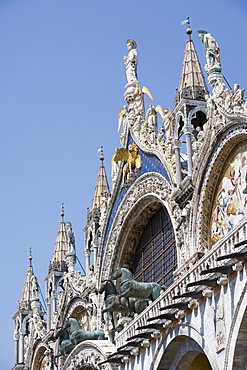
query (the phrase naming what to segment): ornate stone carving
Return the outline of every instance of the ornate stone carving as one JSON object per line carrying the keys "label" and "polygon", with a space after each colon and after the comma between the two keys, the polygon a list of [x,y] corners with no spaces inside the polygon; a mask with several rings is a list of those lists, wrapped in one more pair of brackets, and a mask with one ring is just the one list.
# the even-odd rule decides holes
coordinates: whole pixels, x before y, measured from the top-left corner
{"label": "ornate stone carving", "polygon": [[[131,220],[130,217],[134,217],[136,215],[130,216],[131,211],[134,209],[138,201],[142,198],[148,199],[150,197],[157,200],[159,199],[167,204],[170,209],[170,211],[176,218],[179,211],[177,206],[175,202],[171,200],[171,187],[165,178],[161,175],[155,172],[149,173],[142,176],[135,181],[134,186],[130,187],[118,210],[117,214],[114,220],[110,234],[108,240],[105,252],[105,259],[108,263],[104,263],[102,267],[102,279],[108,279],[110,271],[109,270],[114,255],[116,255],[116,251],[115,249],[118,244],[118,239],[120,234],[121,227],[126,220]],[[145,206],[142,208],[145,209]],[[132,223],[134,222],[132,219]]]}
{"label": "ornate stone carving", "polygon": [[83,369],[88,370],[97,370],[101,369],[106,370],[112,370],[117,368],[113,365],[109,364],[106,363],[99,366],[97,365],[105,360],[105,358],[102,353],[101,353],[92,347],[90,349],[90,345],[86,345],[81,348],[80,344],[70,355],[66,361],[64,366],[64,370],[74,370],[78,369],[79,370]]}
{"label": "ornate stone carving", "polygon": [[245,89],[240,89],[239,84],[234,84],[234,90],[230,90],[225,88],[225,84],[222,79],[223,78],[219,78],[215,80],[213,89],[213,93],[212,97],[207,101],[209,107],[211,102],[215,103],[214,110],[214,115],[215,127],[216,131],[226,124],[229,120],[242,118],[246,119],[247,112],[246,109],[246,104],[244,104],[244,95]]}
{"label": "ornate stone carving", "polygon": [[33,315],[32,320],[34,327],[35,333],[35,337],[39,338],[43,338],[45,336],[46,332],[45,328],[44,321],[41,317],[40,315],[40,311],[38,307],[34,307],[36,308],[33,308]]}
{"label": "ornate stone carving", "polygon": [[209,238],[210,234],[209,228],[211,215],[211,211],[215,190],[219,180],[220,174],[226,159],[229,154],[238,143],[243,141],[247,134],[247,129],[246,124],[242,123],[244,124],[238,126],[233,130],[227,131],[215,151],[208,165],[208,168],[203,181],[201,188],[199,204],[197,215],[197,226],[198,238],[197,243],[198,247],[198,251],[203,252],[211,246],[211,242]]}
{"label": "ornate stone carving", "polygon": [[72,270],[72,271],[67,272],[64,277],[64,282],[65,288],[67,284],[68,285],[77,293],[80,294],[83,292],[86,287],[86,282],[85,277],[83,277],[79,271]]}

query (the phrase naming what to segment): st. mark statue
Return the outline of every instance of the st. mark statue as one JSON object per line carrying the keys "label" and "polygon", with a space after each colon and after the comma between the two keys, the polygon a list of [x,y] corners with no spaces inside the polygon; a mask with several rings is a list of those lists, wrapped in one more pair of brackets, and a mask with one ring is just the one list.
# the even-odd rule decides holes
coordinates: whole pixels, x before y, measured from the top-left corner
{"label": "st. mark statue", "polygon": [[131,39],[126,40],[128,52],[129,50],[128,56],[124,56],[124,62],[126,66],[126,74],[128,83],[131,83],[135,81],[138,81],[137,76],[138,55],[138,54],[136,49],[137,45],[135,41]]}

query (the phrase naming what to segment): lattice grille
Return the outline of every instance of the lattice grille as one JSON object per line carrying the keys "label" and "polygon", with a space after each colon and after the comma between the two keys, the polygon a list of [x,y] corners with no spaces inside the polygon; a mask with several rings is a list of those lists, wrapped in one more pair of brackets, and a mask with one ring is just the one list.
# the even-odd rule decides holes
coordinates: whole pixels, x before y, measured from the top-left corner
{"label": "lattice grille", "polygon": [[136,250],[134,259],[133,272],[134,278],[138,281],[148,282],[153,281],[157,282],[161,284],[170,285],[173,281],[173,272],[177,266],[177,260],[175,240],[174,234],[171,221],[167,211],[163,207],[157,212],[155,213],[149,221],[143,232]]}

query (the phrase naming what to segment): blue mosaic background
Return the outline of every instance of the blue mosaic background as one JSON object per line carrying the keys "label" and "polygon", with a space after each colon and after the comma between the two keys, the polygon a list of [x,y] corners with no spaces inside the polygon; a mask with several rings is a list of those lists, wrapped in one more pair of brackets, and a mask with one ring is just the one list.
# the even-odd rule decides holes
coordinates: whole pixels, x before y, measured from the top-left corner
{"label": "blue mosaic background", "polygon": [[[163,164],[157,156],[153,154],[148,154],[143,151],[139,148],[138,153],[141,157],[142,161],[142,166],[138,175],[137,178],[148,172],[157,172],[161,174],[170,182],[170,179],[166,170]],[[113,222],[119,207],[126,193],[127,192],[125,188],[121,188],[121,184],[120,184],[113,207],[111,213],[108,223],[104,240],[104,243],[102,257],[103,257],[106,245],[112,225]],[[129,137],[127,147],[131,144],[136,144],[131,135],[129,135]]]}

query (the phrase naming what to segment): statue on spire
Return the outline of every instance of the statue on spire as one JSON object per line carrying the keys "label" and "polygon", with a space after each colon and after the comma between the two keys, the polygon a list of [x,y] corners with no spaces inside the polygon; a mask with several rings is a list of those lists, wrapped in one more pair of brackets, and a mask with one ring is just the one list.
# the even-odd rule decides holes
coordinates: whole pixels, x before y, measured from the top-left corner
{"label": "statue on spire", "polygon": [[74,233],[73,231],[71,222],[67,221],[65,224],[65,228],[67,236],[68,244],[68,254],[74,254],[75,252],[75,240]]}
{"label": "statue on spire", "polygon": [[209,84],[213,87],[218,83],[216,82],[223,79],[222,73],[222,69],[220,61],[220,49],[216,41],[212,35],[206,31],[200,30],[197,32],[199,33],[199,37],[202,41],[204,47],[206,51],[206,62],[205,69],[208,75],[208,80]]}
{"label": "statue on spire", "polygon": [[202,41],[203,45],[206,50],[206,58],[207,68],[211,68],[217,66],[221,66],[220,61],[220,49],[216,41],[212,35],[206,31],[201,30],[197,32],[199,32],[199,36]]}
{"label": "statue on spire", "polygon": [[124,62],[126,66],[126,74],[128,83],[136,82],[138,81],[137,76],[138,55],[138,54],[136,49],[137,45],[135,41],[131,39],[129,39],[126,41],[128,52],[129,50],[128,56],[124,56]]}

